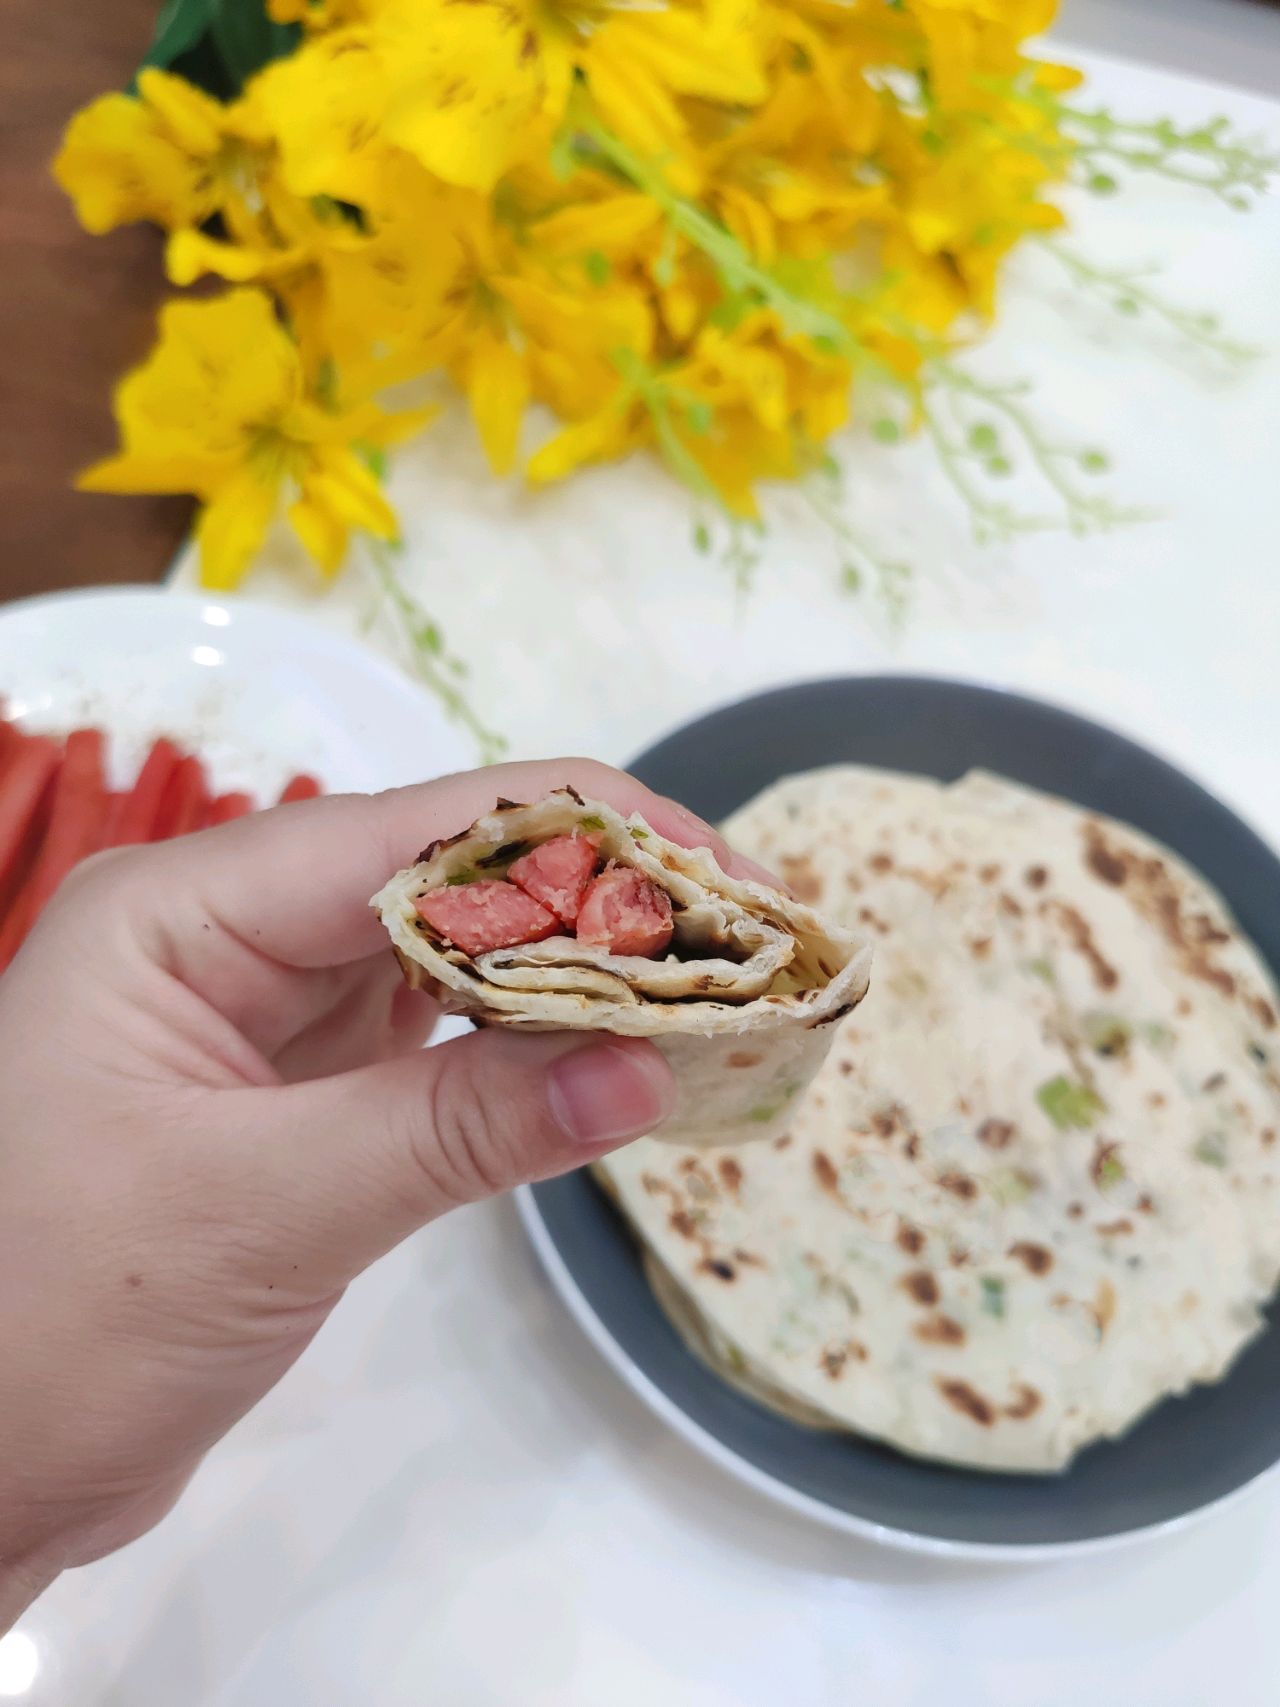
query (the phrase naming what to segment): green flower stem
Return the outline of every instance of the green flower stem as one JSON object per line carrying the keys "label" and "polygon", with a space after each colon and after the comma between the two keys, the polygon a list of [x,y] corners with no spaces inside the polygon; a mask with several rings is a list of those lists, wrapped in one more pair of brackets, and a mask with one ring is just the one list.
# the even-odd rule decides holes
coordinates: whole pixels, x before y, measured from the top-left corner
{"label": "green flower stem", "polygon": [[483,765],[496,762],[506,750],[507,740],[483,724],[458,685],[458,678],[465,674],[465,666],[446,651],[441,631],[405,589],[393,565],[393,548],[375,544],[368,553],[383,599],[395,617],[412,653],[414,672],[423,683],[438,698],[448,714],[465,727],[476,741]]}
{"label": "green flower stem", "polygon": [[1076,286],[1102,300],[1113,311],[1129,316],[1148,314],[1196,345],[1234,363],[1245,364],[1263,353],[1222,333],[1216,314],[1184,308],[1167,300],[1143,281],[1154,270],[1129,267],[1106,268],[1090,261],[1057,239],[1040,239],[1041,247],[1059,263]]}

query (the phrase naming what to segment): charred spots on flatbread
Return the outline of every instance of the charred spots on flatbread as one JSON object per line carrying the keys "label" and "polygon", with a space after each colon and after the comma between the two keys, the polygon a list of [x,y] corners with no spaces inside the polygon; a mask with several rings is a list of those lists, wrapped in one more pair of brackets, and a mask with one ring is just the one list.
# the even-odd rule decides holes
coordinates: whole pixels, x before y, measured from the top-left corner
{"label": "charred spots on flatbread", "polygon": [[789,1133],[785,1133],[773,1140],[772,1146],[775,1151],[783,1151],[789,1148],[794,1141],[793,1135]]}
{"label": "charred spots on flatbread", "polygon": [[1024,880],[1028,886],[1034,889],[1042,889],[1048,881],[1049,874],[1048,869],[1043,865],[1037,864],[1028,867],[1024,873]]}
{"label": "charred spots on flatbread", "polygon": [[1088,820],[1082,830],[1084,842],[1084,862],[1089,871],[1101,881],[1113,887],[1119,887],[1125,883],[1129,869],[1128,857],[1108,844],[1102,826],[1095,820]]}
{"label": "charred spots on flatbread", "polygon": [[1127,1217],[1121,1217],[1114,1221],[1095,1224],[1095,1231],[1101,1237],[1108,1239],[1119,1237],[1133,1233],[1135,1229],[1133,1221]]}
{"label": "charred spots on flatbread", "polygon": [[1041,1276],[1049,1272],[1054,1262],[1053,1253],[1045,1246],[1033,1241],[1019,1240],[1010,1246],[1007,1254],[1013,1259],[1020,1262],[1032,1275]]}
{"label": "charred spots on flatbread", "polygon": [[740,1164],[731,1156],[721,1156],[717,1163],[717,1171],[724,1189],[735,1197],[739,1196],[743,1177],[743,1171]]}
{"label": "charred spots on flatbread", "polygon": [[821,1190],[840,1200],[839,1171],[825,1151],[815,1150],[811,1159],[812,1170]]}
{"label": "charred spots on flatbread", "polygon": [[984,960],[990,958],[992,947],[992,939],[989,935],[970,939],[968,945],[971,953],[975,959]]}
{"label": "charred spots on flatbread", "polygon": [[668,1218],[671,1228],[681,1237],[693,1241],[698,1241],[700,1237],[698,1226],[693,1216],[689,1211],[682,1209],[675,1209]]}
{"label": "charred spots on flatbread", "polygon": [[727,1056],[727,1065],[732,1069],[746,1069],[754,1067],[760,1064],[764,1057],[754,1052],[737,1050]]}
{"label": "charred spots on flatbread", "polygon": [[[1248,1007],[1261,1026],[1265,1029],[1274,1029],[1277,1024],[1277,1016],[1275,1010],[1269,1002],[1260,997],[1253,996],[1248,999]],[[1262,1057],[1265,1062],[1265,1052],[1262,1052]]]}
{"label": "charred spots on flatbread", "polygon": [[963,1327],[951,1317],[938,1313],[927,1318],[913,1327],[913,1335],[923,1343],[939,1345],[958,1346],[964,1344],[967,1336]]}
{"label": "charred spots on flatbread", "polygon": [[918,1255],[923,1249],[926,1242],[925,1234],[918,1228],[909,1222],[902,1220],[899,1224],[895,1238],[895,1242],[902,1251],[909,1255]]}
{"label": "charred spots on flatbread", "polygon": [[1026,911],[1014,896],[1006,892],[1002,892],[999,897],[998,904],[1002,913],[1011,918],[1018,919],[1024,917]]}
{"label": "charred spots on flatbread", "polygon": [[945,1400],[956,1409],[981,1426],[990,1428],[996,1420],[996,1408],[967,1381],[935,1377],[935,1386]]}
{"label": "charred spots on flatbread", "polygon": [[1027,1383],[1019,1383],[1014,1386],[1014,1400],[1003,1408],[1003,1416],[1015,1420],[1026,1420],[1035,1414],[1043,1405],[1043,1398],[1037,1389]]}
{"label": "charred spots on flatbread", "polygon": [[992,1116],[983,1120],[977,1129],[976,1136],[979,1142],[994,1150],[1004,1149],[1013,1141],[1017,1130],[1013,1122]]}
{"label": "charred spots on flatbread", "polygon": [[956,1170],[950,1170],[938,1176],[937,1183],[942,1189],[963,1200],[970,1201],[977,1196],[979,1187],[972,1176]]}
{"label": "charred spots on flatbread", "polygon": [[798,900],[808,904],[816,903],[821,899],[823,888],[821,879],[807,856],[784,855],[779,862],[779,874]]}
{"label": "charred spots on flatbread", "polygon": [[879,874],[886,874],[894,869],[894,859],[890,853],[883,851],[878,851],[870,856],[867,862],[869,869]]}
{"label": "charred spots on flatbread", "polygon": [[928,1269],[920,1269],[909,1272],[901,1278],[900,1287],[915,1303],[928,1307],[936,1305],[940,1299],[940,1289],[934,1275]]}
{"label": "charred spots on flatbread", "polygon": [[1079,910],[1062,902],[1051,901],[1043,904],[1043,910],[1061,924],[1071,945],[1088,963],[1094,982],[1100,990],[1111,991],[1119,984],[1119,972],[1098,949],[1090,926]]}
{"label": "charred spots on flatbread", "polygon": [[699,1271],[709,1274],[721,1281],[727,1283],[733,1283],[737,1277],[737,1271],[733,1264],[721,1258],[713,1257],[706,1257],[698,1266]]}

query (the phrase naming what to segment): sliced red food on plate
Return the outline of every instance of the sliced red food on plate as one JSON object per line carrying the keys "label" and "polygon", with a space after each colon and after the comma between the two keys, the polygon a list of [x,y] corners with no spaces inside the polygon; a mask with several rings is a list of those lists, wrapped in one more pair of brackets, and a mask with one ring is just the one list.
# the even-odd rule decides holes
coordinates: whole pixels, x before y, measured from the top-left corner
{"label": "sliced red food on plate", "polygon": [[555,837],[536,847],[513,862],[508,872],[508,879],[552,911],[565,926],[574,926],[582,901],[598,863],[599,837],[576,833]]}
{"label": "sliced red food on plate", "polygon": [[603,947],[616,954],[655,957],[667,949],[673,934],[672,907],[666,892],[633,868],[612,864],[591,883],[577,917],[577,939],[585,945]]}
{"label": "sliced red food on plate", "polygon": [[132,788],[126,797],[111,835],[110,847],[153,841],[162,798],[172,775],[180,760],[178,749],[167,738],[161,737],[154,742]]}
{"label": "sliced red food on plate", "polygon": [[554,913],[515,885],[502,880],[483,880],[438,890],[420,897],[415,903],[417,911],[436,932],[472,957],[497,949],[543,940],[558,933],[562,929]]}
{"label": "sliced red food on plate", "polygon": [[251,795],[243,791],[232,791],[218,796],[210,803],[205,813],[204,822],[205,828],[232,821],[254,811],[254,802]]}
{"label": "sliced red food on plate", "polygon": [[78,729],[68,736],[63,761],[54,786],[47,829],[22,889],[8,909],[0,934],[0,966],[6,965],[64,878],[97,844],[107,803],[104,775],[104,737],[98,729]]}
{"label": "sliced red food on plate", "polygon": [[61,746],[46,736],[20,737],[15,744],[7,744],[3,775],[0,779],[0,906],[8,910],[9,901],[20,875],[29,868],[43,830],[42,818],[52,780],[62,757]]}
{"label": "sliced red food on plate", "polygon": [[316,778],[304,773],[300,773],[291,778],[285,786],[280,796],[279,804],[285,804],[317,797],[323,792],[321,786]]}

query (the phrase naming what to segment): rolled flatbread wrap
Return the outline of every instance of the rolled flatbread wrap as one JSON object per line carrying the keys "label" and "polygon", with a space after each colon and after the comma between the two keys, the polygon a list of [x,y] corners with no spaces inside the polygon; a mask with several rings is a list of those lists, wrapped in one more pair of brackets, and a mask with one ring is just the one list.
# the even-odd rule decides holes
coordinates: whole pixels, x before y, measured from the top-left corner
{"label": "rolled flatbread wrap", "polygon": [[566,786],[529,805],[504,800],[463,833],[427,847],[413,866],[396,874],[370,902],[387,929],[408,982],[435,994],[446,1010],[488,1024],[527,1030],[583,1030],[652,1038],[675,1072],[680,1094],[675,1112],[652,1135],[677,1144],[722,1145],[777,1137],[827,1053],[837,1023],[866,993],[871,953],[865,938],[827,923],[807,905],[761,883],[729,877],[708,850],[670,843],[635,813],[628,818]]}

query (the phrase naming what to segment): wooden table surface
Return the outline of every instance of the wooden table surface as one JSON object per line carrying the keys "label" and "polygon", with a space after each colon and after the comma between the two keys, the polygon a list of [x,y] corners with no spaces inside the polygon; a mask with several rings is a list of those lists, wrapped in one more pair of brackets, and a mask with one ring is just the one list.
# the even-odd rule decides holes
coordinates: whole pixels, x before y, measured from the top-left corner
{"label": "wooden table surface", "polygon": [[126,84],[147,45],[157,12],[157,0],[104,0],[101,4],[73,5],[61,0],[7,0],[4,10],[6,48],[0,59],[0,464],[0,599],[71,585],[160,579],[186,530],[191,507],[186,499],[123,498],[74,493],[73,472],[114,446],[109,400],[113,378],[147,351],[163,286],[158,235],[140,227],[94,239],[81,231],[48,169],[68,115],[94,95]]}

